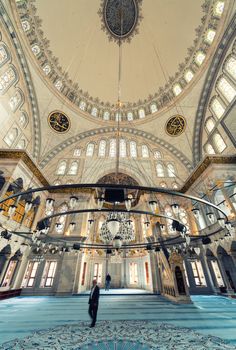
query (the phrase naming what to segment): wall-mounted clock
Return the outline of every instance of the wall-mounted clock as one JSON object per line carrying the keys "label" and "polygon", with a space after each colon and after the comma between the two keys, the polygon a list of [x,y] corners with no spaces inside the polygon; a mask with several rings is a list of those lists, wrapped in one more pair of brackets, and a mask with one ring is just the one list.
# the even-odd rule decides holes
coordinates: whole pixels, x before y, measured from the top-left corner
{"label": "wall-mounted clock", "polygon": [[63,133],[68,131],[70,127],[70,121],[68,117],[63,113],[59,111],[54,111],[49,115],[48,120],[48,122],[51,128],[57,132]]}

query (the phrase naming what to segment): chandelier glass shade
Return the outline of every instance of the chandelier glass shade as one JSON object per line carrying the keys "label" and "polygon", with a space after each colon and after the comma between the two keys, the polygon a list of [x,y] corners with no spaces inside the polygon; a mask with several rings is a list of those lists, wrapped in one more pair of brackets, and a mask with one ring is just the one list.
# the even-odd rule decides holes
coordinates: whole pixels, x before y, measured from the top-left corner
{"label": "chandelier glass shade", "polygon": [[125,213],[112,212],[108,214],[107,218],[103,223],[101,227],[100,234],[100,239],[104,242],[109,242],[113,241],[114,238],[118,236],[121,240],[125,242],[129,242],[135,240],[135,233],[133,227],[132,222]]}

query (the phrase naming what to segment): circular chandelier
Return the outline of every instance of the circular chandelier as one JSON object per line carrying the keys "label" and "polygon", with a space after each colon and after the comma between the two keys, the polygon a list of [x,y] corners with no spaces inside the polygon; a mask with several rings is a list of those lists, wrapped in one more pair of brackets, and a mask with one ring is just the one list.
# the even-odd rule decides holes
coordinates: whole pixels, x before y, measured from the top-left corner
{"label": "circular chandelier", "polygon": [[[11,231],[4,228],[1,234],[2,237],[9,240],[12,233],[24,237],[35,254],[42,256],[48,252],[52,254],[61,254],[65,252],[77,252],[82,249],[93,250],[101,249],[109,252],[113,249],[144,249],[148,251],[166,249],[183,253],[194,251],[199,254],[199,244],[209,244],[217,239],[224,240],[231,240],[235,235],[235,229],[224,211],[218,206],[207,200],[164,188],[148,187],[133,185],[109,184],[71,184],[69,185],[59,185],[30,189],[26,191],[15,193],[0,201],[0,205],[11,199],[23,198],[32,193],[49,191],[50,195],[45,202],[46,216],[38,221],[36,230],[32,232]],[[87,237],[80,238],[75,236],[69,240],[65,237],[56,237],[51,233],[53,220],[63,216],[68,217],[86,213],[90,215],[102,213],[108,214],[102,225],[99,234],[99,241],[93,242],[89,241]],[[206,216],[209,222],[208,230],[204,234],[192,235],[181,220],[181,198],[188,201],[191,208],[192,217],[197,223],[204,206]],[[152,233],[152,241],[145,239],[141,241],[136,239],[133,223],[130,217],[145,216],[144,229],[149,229],[152,221],[157,229],[157,234]],[[93,193],[96,201],[96,208],[79,209],[79,197],[75,193]],[[54,212],[55,202],[54,193],[70,193],[68,199],[69,209],[65,211]],[[172,214],[171,216],[163,214],[157,209],[161,207],[160,197],[163,201],[163,195],[167,195]],[[123,192],[123,200],[111,203],[106,191],[117,193]],[[128,193],[135,190],[138,198],[147,198],[143,201],[141,209],[139,203]],[[71,232],[77,229],[77,220],[73,216],[73,220],[67,226]],[[163,234],[167,227],[167,222],[171,222],[172,235],[166,238]],[[17,206],[14,204],[9,206],[8,213],[8,219],[12,217]],[[94,219],[89,219],[90,226],[94,224]],[[28,200],[25,212],[30,204]],[[56,222],[55,226],[60,223]]]}

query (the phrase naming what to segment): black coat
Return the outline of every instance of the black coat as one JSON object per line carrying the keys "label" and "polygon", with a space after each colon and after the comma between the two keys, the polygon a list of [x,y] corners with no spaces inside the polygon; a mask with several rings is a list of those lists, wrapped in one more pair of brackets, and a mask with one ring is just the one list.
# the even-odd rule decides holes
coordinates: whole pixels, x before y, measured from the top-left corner
{"label": "black coat", "polygon": [[96,286],[92,295],[92,299],[91,296],[91,292],[89,298],[89,302],[87,303],[92,304],[98,304],[99,300],[99,298],[100,290],[98,286],[96,284]]}

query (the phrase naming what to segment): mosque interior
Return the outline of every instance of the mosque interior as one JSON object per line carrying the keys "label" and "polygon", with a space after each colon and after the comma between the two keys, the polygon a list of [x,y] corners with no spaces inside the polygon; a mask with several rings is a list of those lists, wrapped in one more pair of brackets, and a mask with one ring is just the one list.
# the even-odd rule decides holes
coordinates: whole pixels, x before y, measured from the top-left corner
{"label": "mosque interior", "polygon": [[[236,349],[236,48],[236,3],[232,0],[0,0],[0,304],[0,349],[105,349],[109,350],[168,349]],[[88,300],[94,279],[100,288],[100,300],[96,327],[89,329]],[[106,285],[107,274],[112,276],[109,291]]]}

